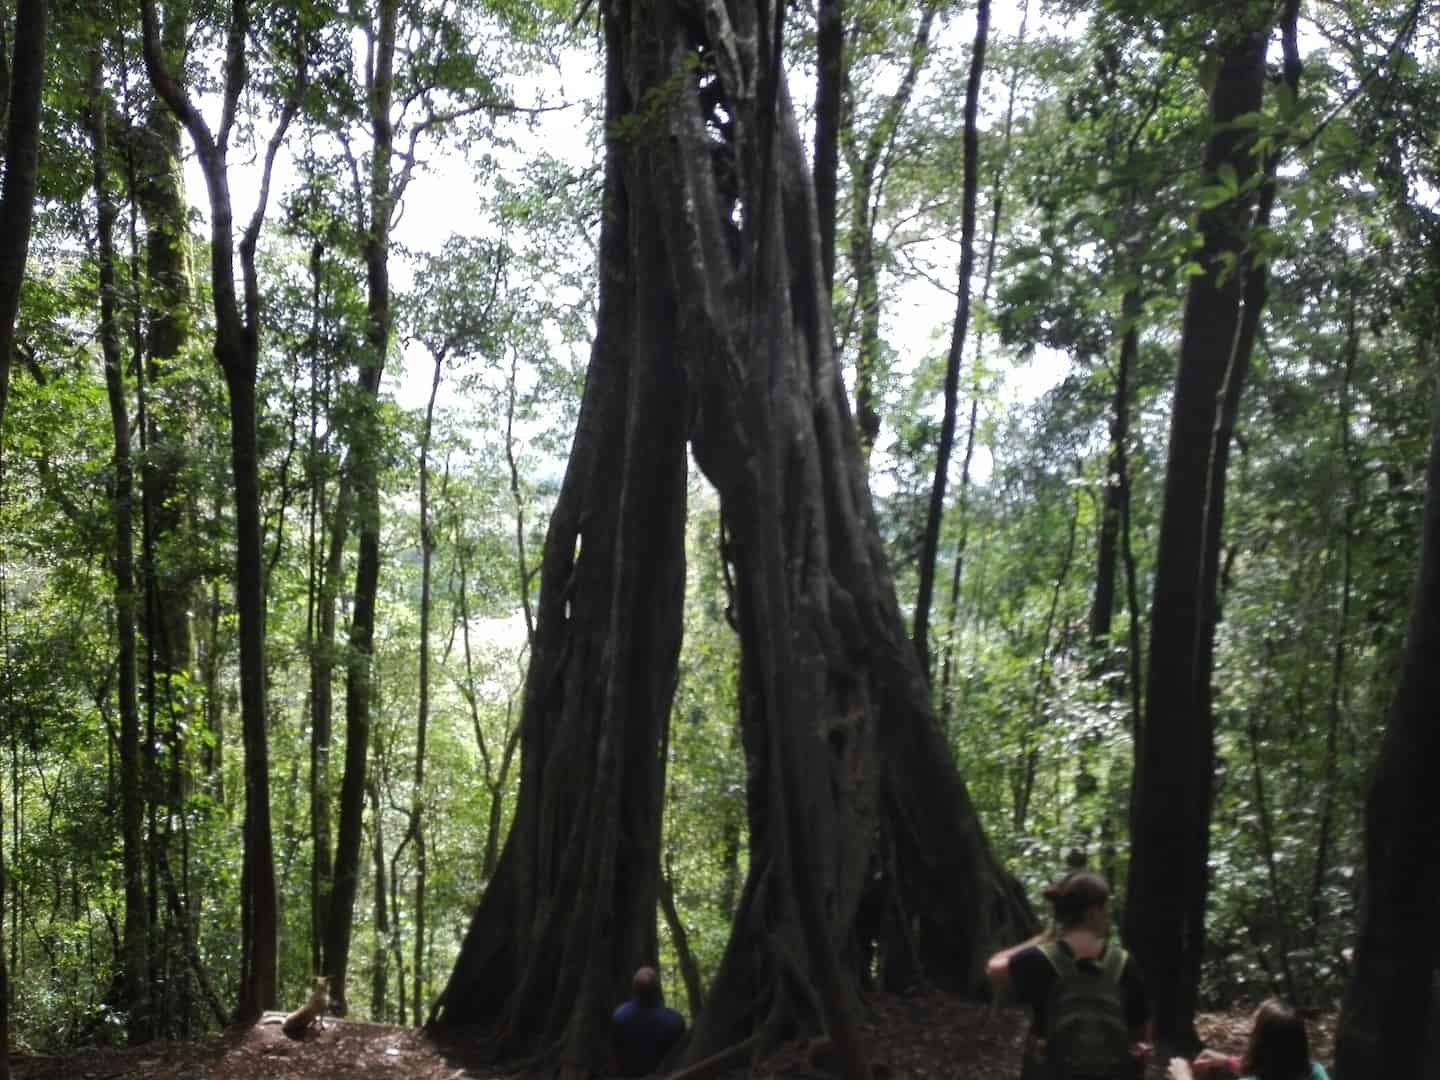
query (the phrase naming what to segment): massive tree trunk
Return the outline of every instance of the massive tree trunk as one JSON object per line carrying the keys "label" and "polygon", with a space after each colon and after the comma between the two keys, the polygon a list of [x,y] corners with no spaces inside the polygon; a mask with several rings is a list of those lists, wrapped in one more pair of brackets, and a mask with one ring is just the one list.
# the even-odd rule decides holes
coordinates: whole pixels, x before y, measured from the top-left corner
{"label": "massive tree trunk", "polygon": [[1256,170],[1253,129],[1233,125],[1235,118],[1261,109],[1268,28],[1231,33],[1210,101],[1214,129],[1203,164],[1212,185],[1230,173],[1238,183],[1235,196],[1201,214],[1203,273],[1193,278],[1186,303],[1170,436],[1151,623],[1151,649],[1144,722],[1138,728],[1132,818],[1132,857],[1126,908],[1126,938],[1143,963],[1155,1008],[1157,1036],[1163,1046],[1183,1052],[1198,1046],[1193,1020],[1203,950],[1214,754],[1211,684],[1220,540],[1229,445],[1249,351],[1241,327],[1241,308],[1246,289],[1245,259],[1254,204],[1244,187]]}
{"label": "massive tree trunk", "polygon": [[[622,993],[627,970],[653,954],[661,764],[656,758],[674,679],[679,630],[684,424],[702,468],[721,491],[742,647],[741,721],[749,766],[750,866],[725,958],[685,1056],[759,1052],[790,1033],[827,1030],[851,1075],[863,1071],[852,1013],[863,967],[874,961],[889,986],[927,977],[967,989],[976,985],[985,948],[1029,922],[995,863],[929,706],[927,686],[907,637],[868,499],[861,454],[833,350],[831,316],[811,177],[776,53],[778,14],[764,3],[712,10],[703,31],[666,3],[653,10],[607,5],[607,163],[600,322],[569,471],[545,546],[537,641],[527,683],[521,794],[513,832],[432,1020],[446,1025],[500,1019],[500,1050],[594,1069],[603,1062],[606,1013]],[[881,918],[861,925],[862,892],[873,885]],[[733,120],[718,151],[705,127],[721,128],[717,109]]]}
{"label": "massive tree trunk", "polygon": [[1440,400],[1437,396],[1427,482],[1420,563],[1399,682],[1390,706],[1387,730],[1367,798],[1365,825],[1365,881],[1353,976],[1345,995],[1335,1050],[1338,1080],[1394,1076],[1422,1076],[1428,1034],[1436,1037],[1430,1007],[1440,955],[1433,928],[1434,901],[1440,890],[1440,787],[1434,780],[1440,765],[1440,725],[1435,722],[1435,702],[1440,699],[1440,579]]}
{"label": "massive tree trunk", "polygon": [[[684,588],[685,438],[685,385],[674,354],[676,311],[671,292],[634,274],[633,258],[661,263],[652,213],[629,213],[633,201],[618,148],[607,153],[597,330],[570,461],[544,545],[536,628],[521,722],[521,784],[514,822],[445,990],[432,1010],[431,1025],[496,1024],[497,1053],[507,1058],[542,1058],[551,1065],[598,1071],[608,1057],[608,1017],[636,965],[656,961],[656,903],[664,765],[661,750],[676,678]],[[610,63],[606,82],[606,131],[615,140],[633,102],[621,64]],[[613,57],[622,33],[613,12],[606,15],[606,37]]]}
{"label": "massive tree trunk", "polygon": [[255,254],[267,207],[273,163],[298,108],[304,87],[303,50],[286,100],[266,149],[256,207],[245,229],[238,250],[244,297],[236,293],[236,254],[228,165],[228,143],[247,76],[249,12],[244,0],[235,0],[227,42],[222,116],[219,129],[214,132],[167,67],[154,0],[142,0],[145,68],[155,89],[190,134],[206,180],[211,212],[211,286],[216,327],[214,351],[227,387],[231,428],[231,455],[236,515],[236,605],[239,625],[242,738],[245,751],[245,803],[241,889],[241,979],[236,1014],[240,1022],[253,1022],[264,1009],[275,1007],[278,997],[278,907],[270,816],[267,731],[265,720],[265,592],[260,505],[256,383],[260,346],[260,297]]}
{"label": "massive tree trunk", "polygon": [[89,115],[92,144],[93,178],[97,203],[96,229],[100,299],[99,331],[114,440],[114,479],[111,498],[116,545],[113,560],[117,641],[117,688],[120,723],[119,752],[121,770],[122,856],[125,904],[124,949],[125,1004],[128,1015],[128,1035],[132,1044],[146,1041],[152,1035],[149,993],[149,908],[144,879],[142,766],[136,674],[136,631],[133,511],[134,488],[129,419],[117,313],[117,288],[114,228],[117,212],[109,185],[107,115],[101,55],[97,47],[90,56]]}

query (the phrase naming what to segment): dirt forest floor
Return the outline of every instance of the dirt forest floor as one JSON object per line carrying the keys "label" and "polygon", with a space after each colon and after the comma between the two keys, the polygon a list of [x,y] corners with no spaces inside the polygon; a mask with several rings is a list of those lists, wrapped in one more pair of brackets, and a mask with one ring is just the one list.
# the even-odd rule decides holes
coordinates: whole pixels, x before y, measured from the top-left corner
{"label": "dirt forest floor", "polygon": [[[15,1056],[13,1063],[16,1080],[269,1080],[360,1080],[383,1077],[387,1080],[457,1080],[494,1077],[500,1073],[468,1059],[464,1046],[439,1046],[413,1028],[332,1020],[300,1042],[284,1037],[277,1021],[229,1031],[193,1043],[157,1043],[135,1048],[86,1051],[63,1057]],[[878,995],[867,1000],[867,1036],[876,1062],[886,1065],[892,1080],[1011,1080],[1019,1077],[1021,1049],[1026,1023],[1020,1012],[994,1010],[937,994],[898,997]],[[820,1080],[827,1076],[810,1046],[788,1045],[747,1074],[755,1078],[786,1077]],[[1198,1025],[1205,1044],[1226,1052],[1240,1053],[1249,1027],[1249,1010],[1202,1015]],[[1324,1063],[1331,1061],[1333,1017],[1310,1021],[1313,1053]],[[1162,1077],[1159,1062],[1149,1076]]]}

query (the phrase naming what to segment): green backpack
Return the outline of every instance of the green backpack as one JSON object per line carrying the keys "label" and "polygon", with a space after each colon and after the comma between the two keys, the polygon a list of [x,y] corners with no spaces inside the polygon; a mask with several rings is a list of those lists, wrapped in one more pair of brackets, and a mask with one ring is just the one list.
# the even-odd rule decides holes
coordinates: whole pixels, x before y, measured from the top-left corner
{"label": "green backpack", "polygon": [[1093,964],[1079,965],[1072,955],[1053,942],[1040,947],[1058,975],[1049,998],[1045,1054],[1052,1080],[1070,1080],[1075,1077],[1098,1078],[1127,1076],[1132,1070],[1123,994],[1120,981],[1127,957],[1124,949],[1115,943],[1108,946],[1098,966]]}

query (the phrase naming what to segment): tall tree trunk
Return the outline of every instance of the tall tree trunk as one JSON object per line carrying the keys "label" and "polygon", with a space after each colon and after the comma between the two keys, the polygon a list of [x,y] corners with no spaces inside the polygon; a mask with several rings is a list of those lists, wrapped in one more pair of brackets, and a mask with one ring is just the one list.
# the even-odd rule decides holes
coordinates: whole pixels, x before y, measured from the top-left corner
{"label": "tall tree trunk", "polygon": [[[16,322],[27,257],[38,179],[40,117],[47,35],[47,0],[17,0],[13,59],[9,65],[9,82],[3,89],[8,107],[5,130],[3,191],[0,195],[0,437],[3,433]],[[10,983],[3,942],[0,938],[0,1080],[7,1080],[11,1074],[8,1048]],[[4,921],[4,863],[0,856],[0,929]],[[11,923],[12,950],[19,930]],[[12,789],[12,799],[18,800],[18,792]]]}
{"label": "tall tree trunk", "polygon": [[1342,497],[1340,602],[1331,659],[1331,675],[1328,699],[1324,765],[1321,772],[1320,812],[1308,903],[1310,918],[1309,947],[1317,948],[1327,915],[1324,891],[1329,869],[1335,819],[1340,728],[1347,705],[1346,665],[1353,587],[1355,512],[1364,499],[1351,436],[1352,393],[1360,331],[1357,320],[1356,299],[1353,290],[1349,300],[1341,387],[1337,410],[1340,462],[1345,480]]}
{"label": "tall tree trunk", "polygon": [[[310,390],[310,426],[307,459],[307,600],[306,645],[310,681],[308,703],[310,726],[309,820],[312,855],[310,885],[310,950],[312,975],[320,975],[323,965],[324,932],[333,875],[332,857],[330,761],[333,694],[331,685],[335,616],[333,583],[338,574],[343,535],[333,548],[325,547],[321,532],[326,531],[325,498],[327,490],[324,467],[325,449],[320,431],[322,404],[322,358],[320,342],[324,242],[317,240],[312,246],[308,267],[311,281]],[[322,549],[331,553],[323,564],[320,557]],[[329,371],[325,368],[324,387],[329,388]]]}
{"label": "tall tree trunk", "polygon": [[[933,717],[886,566],[836,358],[811,177],[778,56],[783,8],[746,4],[708,26],[700,60],[716,59],[720,106],[735,120],[720,168],[739,181],[738,197],[721,195],[689,44],[692,29],[667,2],[641,13],[620,2],[607,7],[607,211],[602,220],[601,315],[570,465],[546,542],[536,643],[526,686],[521,790],[514,827],[432,1021],[444,1025],[500,1019],[500,1051],[592,1069],[604,1060],[609,1011],[635,963],[653,953],[662,763],[659,750],[675,678],[682,584],[685,423],[699,463],[720,491],[736,578],[742,654],[741,714],[749,771],[750,869],[718,978],[685,1053],[688,1060],[760,1050],[794,1028],[828,1031],[850,1076],[866,1072],[853,1018],[860,963],[853,950],[860,893],[871,875],[877,831],[891,856],[887,902],[909,937],[883,952],[882,965],[926,956],[929,976],[968,988],[976,984],[985,948],[1028,920],[1015,910]],[[624,117],[660,99],[660,138],[626,138]],[[578,757],[595,764],[578,771],[559,771]],[[603,686],[603,704],[581,696]]]}
{"label": "tall tree trunk", "polygon": [[[373,1021],[384,1023],[386,998],[388,994],[387,946],[391,932],[391,917],[387,904],[387,890],[383,822],[378,782],[373,777],[367,784],[372,810],[373,843],[372,848],[373,883],[373,918],[374,940],[372,959],[370,1015]],[[402,998],[400,1010],[403,1016],[403,1002]]]}
{"label": "tall tree trunk", "polygon": [[1202,273],[1192,279],[1186,302],[1172,417],[1151,622],[1151,644],[1144,724],[1138,729],[1132,817],[1132,857],[1126,907],[1126,938],[1143,964],[1155,1008],[1157,1036],[1163,1047],[1186,1053],[1198,1045],[1193,1018],[1203,952],[1214,756],[1211,687],[1219,550],[1229,446],[1248,354],[1241,317],[1242,298],[1253,283],[1243,271],[1254,204],[1242,191],[1255,172],[1252,130],[1234,126],[1235,118],[1261,109],[1268,28],[1234,33],[1226,43],[1210,106],[1213,129],[1203,164],[1211,183],[1220,184],[1220,169],[1232,170],[1240,188],[1235,197],[1200,214]]}
{"label": "tall tree trunk", "polygon": [[0,432],[3,428],[14,345],[14,335],[28,250],[38,179],[40,122],[47,34],[47,0],[17,0],[13,59],[10,64],[7,91],[8,116],[5,129],[3,190],[0,194]]}
{"label": "tall tree trunk", "polygon": [[260,343],[260,294],[255,260],[275,158],[297,111],[304,88],[303,42],[295,76],[264,155],[256,207],[244,231],[238,251],[244,298],[236,294],[236,256],[227,154],[229,138],[247,77],[249,10],[245,0],[235,0],[228,35],[220,128],[213,132],[184,89],[176,83],[163,54],[158,15],[153,0],[141,0],[145,66],[154,88],[190,134],[207,184],[211,213],[211,288],[215,319],[215,354],[227,386],[231,427],[231,454],[236,516],[236,605],[239,623],[241,704],[246,795],[241,885],[241,976],[236,1019],[249,1024],[278,1001],[278,908],[269,802],[268,751],[265,717],[265,599],[259,479],[256,384]]}
{"label": "tall tree trunk", "polygon": [[424,791],[426,740],[429,716],[430,640],[432,569],[435,544],[429,499],[429,457],[432,438],[435,402],[441,378],[444,355],[442,351],[435,356],[432,381],[421,444],[419,489],[422,565],[418,706],[414,784],[410,826],[415,846],[413,985],[413,1023],[418,1027],[422,1022],[422,1000],[424,989],[426,843],[424,819]]}
{"label": "tall tree trunk", "polygon": [[969,321],[977,210],[979,156],[978,123],[979,100],[989,26],[990,0],[977,0],[976,26],[964,108],[964,149],[961,252],[956,311],[946,365],[944,385],[944,407],[935,468],[919,562],[919,577],[912,636],[922,672],[928,681],[930,669],[929,623],[950,459],[957,425],[959,378]]}
{"label": "tall tree trunk", "polygon": [[1097,547],[1096,575],[1089,624],[1090,647],[1098,653],[1107,648],[1114,616],[1121,527],[1127,488],[1127,462],[1131,383],[1139,352],[1139,319],[1142,301],[1138,287],[1130,287],[1121,300],[1121,319],[1124,329],[1116,367],[1110,424],[1110,445],[1104,482],[1100,526]]}
{"label": "tall tree trunk", "polygon": [[117,311],[117,283],[114,232],[117,211],[110,189],[108,162],[107,104],[104,92],[102,56],[97,45],[90,53],[89,113],[94,185],[96,194],[100,308],[99,329],[114,442],[114,479],[111,496],[115,541],[113,563],[118,654],[117,692],[120,723],[119,753],[121,770],[122,852],[125,903],[124,974],[129,1039],[133,1044],[147,1041],[152,1035],[149,958],[150,911],[144,880],[145,861],[143,831],[144,805],[137,684],[133,501],[134,481],[130,444],[130,428]]}
{"label": "tall tree trunk", "polygon": [[[953,709],[951,686],[953,654],[959,643],[960,623],[960,596],[969,537],[969,519],[968,510],[973,456],[976,438],[980,389],[980,372],[984,355],[985,337],[983,332],[977,337],[975,369],[956,506],[959,521],[955,555],[952,568],[946,617],[946,632],[943,642],[939,699],[942,725],[948,730]],[[1011,151],[1015,111],[1021,68],[1017,61],[1012,67],[1007,87],[1007,100],[1002,132],[1001,150],[993,172],[991,191],[991,213],[980,302],[983,309],[988,304],[999,247],[998,240],[1005,205],[1006,181]],[[1017,38],[1017,45],[1023,45],[1028,27],[1029,0],[1023,0]]]}
{"label": "tall tree trunk", "polygon": [[375,613],[380,567],[381,502],[379,489],[382,434],[378,416],[379,390],[389,343],[392,318],[388,263],[393,206],[398,194],[392,186],[393,123],[391,118],[399,0],[379,0],[371,32],[373,56],[366,78],[372,143],[369,165],[369,196],[364,233],[367,294],[365,346],[359,376],[359,416],[349,449],[355,493],[358,554],[348,653],[346,689],[346,748],[332,893],[323,954],[336,1011],[343,1015],[347,1008],[346,984],[354,906],[359,880],[359,861],[373,693],[372,672]]}
{"label": "tall tree trunk", "polygon": [[1440,965],[1440,952],[1433,930],[1434,898],[1440,894],[1440,831],[1433,825],[1440,816],[1440,787],[1434,780],[1440,765],[1440,724],[1436,724],[1434,703],[1440,699],[1440,580],[1440,400],[1437,396],[1428,469],[1420,562],[1400,676],[1390,707],[1387,728],[1367,798],[1365,817],[1365,878],[1353,975],[1346,991],[1337,1034],[1336,1059],[1338,1080],[1393,1076],[1422,1076],[1428,1034],[1434,1038],[1431,1011],[1434,973]]}
{"label": "tall tree trunk", "polygon": [[[635,967],[656,957],[655,921],[664,763],[660,749],[673,695],[682,623],[686,481],[682,375],[674,363],[674,304],[666,291],[637,282],[631,272],[631,244],[654,234],[645,214],[635,214],[614,143],[607,154],[597,330],[570,461],[544,544],[536,628],[521,721],[521,785],[513,826],[430,1023],[445,1026],[498,1021],[499,1052],[508,1057],[543,1056],[549,1063],[596,1069],[608,1058],[609,1014]],[[606,130],[612,140],[631,106],[621,65],[611,62],[606,73]],[[612,58],[620,43],[619,20],[606,10],[606,40]],[[663,257],[651,238],[647,252],[653,261]]]}
{"label": "tall tree trunk", "polygon": [[[152,696],[158,695],[166,717],[166,739],[175,757],[175,778],[183,785],[183,733],[190,726],[183,702],[189,697],[175,683],[189,677],[195,656],[190,616],[196,580],[185,559],[158,560],[156,552],[183,550],[189,515],[182,493],[182,468],[189,454],[185,441],[188,420],[177,407],[147,408],[143,421],[146,455],[141,477],[147,529],[147,633],[153,667]],[[145,296],[146,358],[145,383],[162,393],[148,395],[151,402],[165,399],[164,389],[194,329],[194,310],[187,204],[182,174],[180,124],[162,101],[155,100],[142,127],[130,133],[136,202],[146,222],[145,261],[149,287]],[[188,3],[166,4],[160,43],[170,71],[183,68],[189,24]]]}

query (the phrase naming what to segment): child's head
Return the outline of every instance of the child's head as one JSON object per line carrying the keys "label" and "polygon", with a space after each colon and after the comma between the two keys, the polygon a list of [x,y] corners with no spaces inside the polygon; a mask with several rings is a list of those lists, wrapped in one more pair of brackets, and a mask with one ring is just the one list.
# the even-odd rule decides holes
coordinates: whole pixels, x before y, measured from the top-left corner
{"label": "child's head", "polygon": [[1278,999],[1270,999],[1263,1003],[1255,1013],[1249,1042],[1244,1059],[1245,1072],[1264,1080],[1304,1080],[1309,1076],[1311,1067],[1307,1033],[1303,1019],[1290,1007]]}
{"label": "child's head", "polygon": [[1053,908],[1056,919],[1062,930],[1076,927],[1087,922],[1107,921],[1107,907],[1111,894],[1109,885],[1101,875],[1087,870],[1075,870],[1046,888],[1042,894]]}

